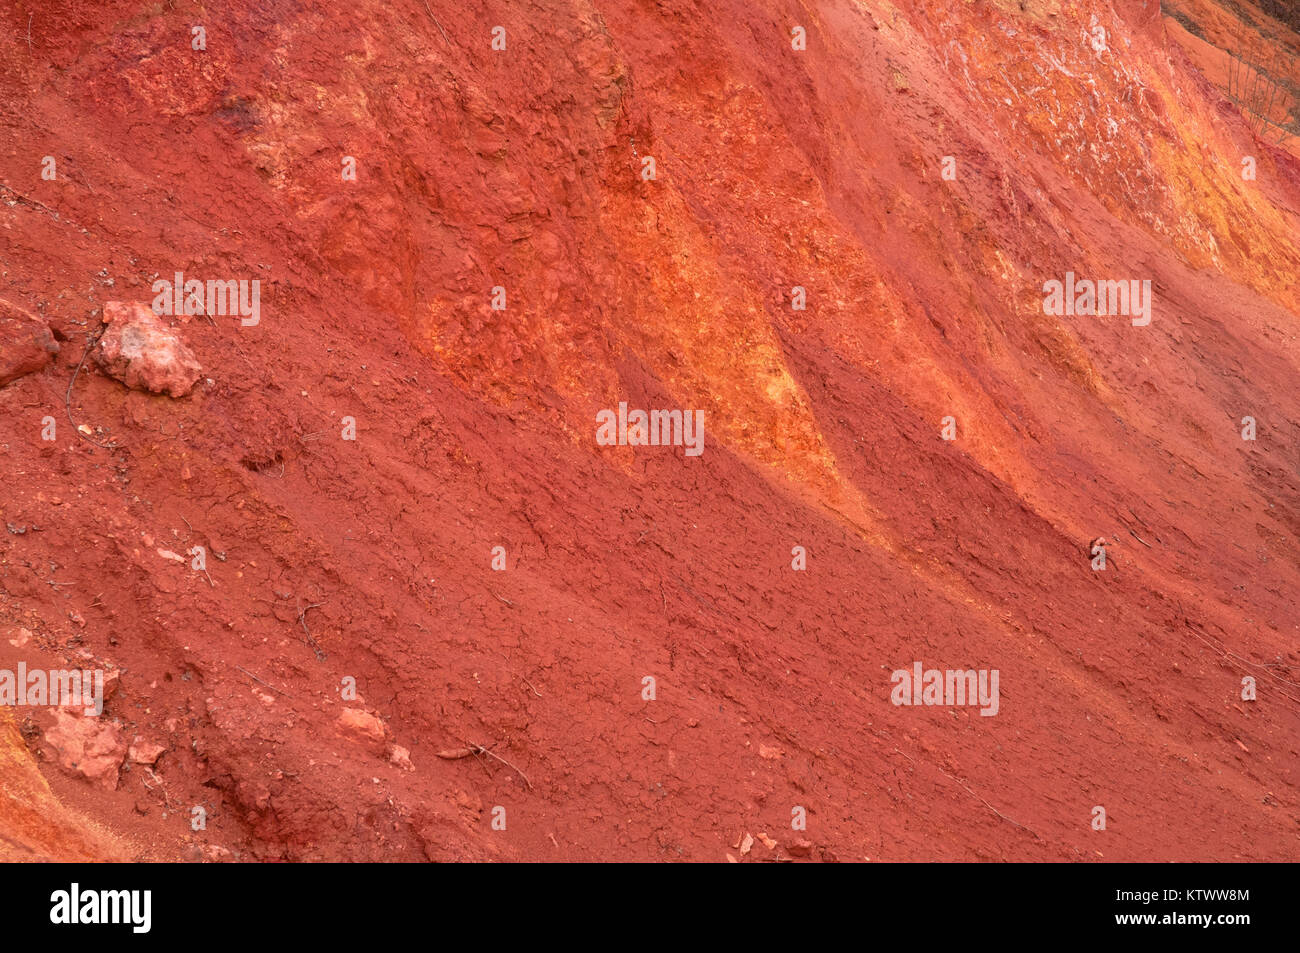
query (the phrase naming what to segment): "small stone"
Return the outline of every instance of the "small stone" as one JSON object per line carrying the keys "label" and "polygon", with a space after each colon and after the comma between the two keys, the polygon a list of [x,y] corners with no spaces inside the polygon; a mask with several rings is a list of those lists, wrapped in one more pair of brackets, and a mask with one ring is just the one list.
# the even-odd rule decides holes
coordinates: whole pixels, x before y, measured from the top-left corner
{"label": "small stone", "polygon": [[388,730],[384,722],[376,716],[364,710],[349,708],[344,708],[337,721],[338,728],[346,734],[350,735],[359,740],[375,743],[382,744],[386,741]]}
{"label": "small stone", "polygon": [[138,736],[128,750],[128,758],[135,763],[153,766],[159,757],[167,750],[164,745],[147,742]]}
{"label": "small stone", "polygon": [[415,767],[410,760],[410,754],[409,749],[395,744],[389,748],[389,761],[396,766],[403,770],[414,771]]}
{"label": "small stone", "polygon": [[787,851],[793,856],[800,857],[810,857],[813,846],[811,842],[805,839],[797,839],[787,847]]}

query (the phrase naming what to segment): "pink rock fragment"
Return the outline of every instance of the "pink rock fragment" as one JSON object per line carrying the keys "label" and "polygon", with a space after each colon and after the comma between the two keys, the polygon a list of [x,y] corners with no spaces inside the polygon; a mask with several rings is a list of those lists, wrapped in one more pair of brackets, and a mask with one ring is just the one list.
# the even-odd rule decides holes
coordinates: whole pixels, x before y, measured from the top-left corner
{"label": "pink rock fragment", "polygon": [[63,769],[75,775],[80,775],[98,786],[111,790],[117,789],[120,767],[127,752],[127,745],[120,729],[112,723],[98,718],[81,717],[62,709],[55,709],[54,714],[56,723],[44,732],[44,739],[55,759]]}
{"label": "pink rock fragment", "polygon": [[149,307],[138,302],[111,302],[105,302],[103,320],[108,326],[94,351],[95,360],[104,371],[130,388],[179,398],[188,395],[202,373],[201,365],[175,332],[158,319]]}

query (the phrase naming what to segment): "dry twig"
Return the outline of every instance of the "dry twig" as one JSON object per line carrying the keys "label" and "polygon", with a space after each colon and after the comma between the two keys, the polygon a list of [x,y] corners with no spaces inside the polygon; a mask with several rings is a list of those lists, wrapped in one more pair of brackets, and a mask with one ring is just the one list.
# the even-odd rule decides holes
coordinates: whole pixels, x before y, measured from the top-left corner
{"label": "dry twig", "polygon": [[305,632],[308,643],[316,655],[319,661],[324,661],[326,657],[309,630],[305,620],[306,613],[311,609],[324,605],[324,602],[309,604],[299,608],[298,615],[298,620]]}
{"label": "dry twig", "polygon": [[281,695],[288,697],[285,692],[268,683],[251,672],[245,669],[241,666],[234,666],[240,671],[264,686]]}
{"label": "dry twig", "polygon": [[115,449],[117,445],[113,443],[106,444],[98,442],[81,431],[73,417],[70,405],[70,399],[73,387],[90,351],[102,336],[107,327],[102,325],[100,329],[90,335],[86,347],[65,393],[65,408],[68,419],[77,435],[88,442],[103,449]]}
{"label": "dry twig", "polygon": [[468,744],[460,749],[451,749],[437,752],[437,757],[446,760],[456,760],[465,758],[473,755],[477,756],[486,755],[493,758],[518,773],[528,788],[532,791],[532,785],[525,773],[515,765],[484,746],[476,744]]}
{"label": "dry twig", "polygon": [[424,4],[429,15],[439,30],[443,37],[445,42],[450,46],[450,41],[445,31],[429,5],[428,0],[424,0]]}

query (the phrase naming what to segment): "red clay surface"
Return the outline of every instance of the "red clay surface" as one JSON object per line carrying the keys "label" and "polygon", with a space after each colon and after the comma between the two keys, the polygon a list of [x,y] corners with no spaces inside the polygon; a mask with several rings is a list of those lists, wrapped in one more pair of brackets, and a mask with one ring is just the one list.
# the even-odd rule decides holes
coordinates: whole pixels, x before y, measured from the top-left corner
{"label": "red clay surface", "polygon": [[[151,774],[134,765],[110,791],[47,761],[48,712],[0,708],[0,858],[323,860],[1300,860],[1300,318],[1297,159],[1263,145],[1167,31],[1154,2],[884,0],[492,3],[407,0],[182,4],[5,0],[0,18],[0,298],[48,320],[63,344],[55,363],[0,389],[0,525],[0,565],[0,668],[94,661],[124,672],[103,717],[166,749]],[[153,279],[260,279],[261,324],[226,316],[174,322],[210,378],[181,400],[130,391],[86,362],[72,390],[71,414],[105,450],[76,435],[64,395],[106,301],[151,301]],[[705,451],[596,446],[594,414],[618,406],[706,410]],[[1154,320],[1044,315],[1041,284],[1064,274],[1154,281]],[[925,666],[1000,670],[1001,711],[892,706],[890,671]],[[385,744],[339,730],[343,708],[367,709],[388,726]],[[159,555],[205,545],[209,577]],[[1088,565],[1095,538],[1109,542],[1107,572]],[[413,772],[389,762],[386,743],[409,748]],[[1109,32],[1106,52],[1090,46],[1092,17]],[[357,157],[358,181],[341,181],[342,156]],[[499,756],[437,757],[476,744]],[[205,25],[207,51],[190,49],[192,25]],[[791,571],[794,545],[807,547],[807,571]],[[790,310],[794,285],[807,289],[807,311]],[[808,50],[791,50],[793,26],[807,28]],[[792,807],[807,808],[807,831],[791,830]],[[507,311],[488,306],[496,285],[508,289]],[[339,696],[351,676],[363,700]]]}

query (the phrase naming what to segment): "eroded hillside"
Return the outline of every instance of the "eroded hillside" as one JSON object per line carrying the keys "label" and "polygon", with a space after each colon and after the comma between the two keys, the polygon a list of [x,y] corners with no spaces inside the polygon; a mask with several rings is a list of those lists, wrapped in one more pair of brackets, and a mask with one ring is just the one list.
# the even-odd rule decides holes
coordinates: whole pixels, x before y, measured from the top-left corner
{"label": "eroded hillside", "polygon": [[[0,14],[0,301],[48,325],[61,346],[53,362],[0,388],[0,667],[86,665],[117,672],[93,778],[76,743],[99,722],[0,706],[0,857],[29,858],[355,859],[1294,860],[1300,857],[1300,397],[1298,161],[1257,136],[1155,1],[1000,0],[446,3],[441,0],[214,4],[8,0]],[[83,357],[110,301],[143,302],[178,271],[189,278],[261,282],[257,324],[230,313],[170,319],[204,368],[194,392],[177,399],[126,388]],[[891,671],[924,666],[1000,671],[1000,710],[892,705]],[[595,418],[620,405],[704,411],[704,449],[600,445]],[[1047,313],[1043,284],[1067,278],[1151,282],[1150,318]]]}

